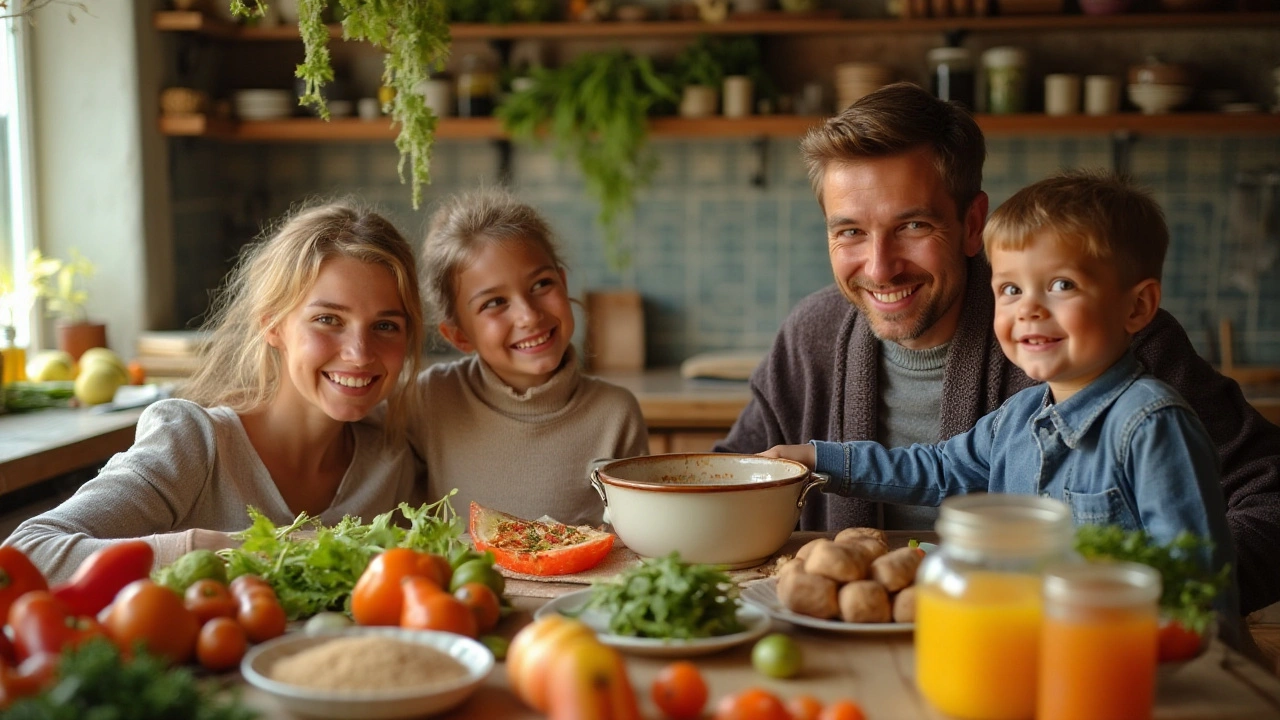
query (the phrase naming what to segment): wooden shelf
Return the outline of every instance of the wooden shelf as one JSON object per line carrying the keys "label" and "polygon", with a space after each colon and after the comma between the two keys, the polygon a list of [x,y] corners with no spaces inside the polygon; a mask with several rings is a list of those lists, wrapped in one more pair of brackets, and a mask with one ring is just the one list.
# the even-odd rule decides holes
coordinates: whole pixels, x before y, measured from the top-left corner
{"label": "wooden shelf", "polygon": [[[979,115],[977,119],[984,132],[991,136],[1028,135],[1084,135],[1129,132],[1141,135],[1216,135],[1249,134],[1280,135],[1280,114],[1177,113],[1151,116],[1128,113],[1108,116],[1074,116],[1054,117],[1038,114],[998,116]],[[161,133],[168,136],[204,137],[235,142],[342,142],[391,140],[397,136],[397,130],[388,120],[366,121],[346,117],[326,122],[312,118],[293,118],[265,121],[239,121],[215,119],[200,115],[161,116],[159,124]],[[654,138],[727,138],[798,137],[825,118],[814,116],[776,116],[690,119],[672,117],[655,118],[651,122],[651,131]],[[438,139],[501,139],[507,137],[495,118],[445,118],[440,121],[437,132]]]}
{"label": "wooden shelf", "polygon": [[[1085,15],[1038,15],[960,18],[865,19],[788,18],[784,12],[770,19],[751,18],[713,23],[698,21],[588,22],[515,23],[505,25],[485,24],[452,24],[451,29],[454,40],[617,38],[689,36],[700,34],[796,34],[829,35],[896,32],[903,33],[936,32],[960,30],[988,32],[1031,30],[1179,29],[1198,30],[1214,27],[1252,27],[1280,25],[1280,12],[1228,12],[1224,13],[1156,13],[1097,16]],[[237,25],[194,11],[158,11],[152,16],[155,30],[174,32],[193,32],[221,38],[248,41],[298,41],[297,26],[286,24],[263,28]],[[331,38],[342,38],[341,25],[330,25]]]}

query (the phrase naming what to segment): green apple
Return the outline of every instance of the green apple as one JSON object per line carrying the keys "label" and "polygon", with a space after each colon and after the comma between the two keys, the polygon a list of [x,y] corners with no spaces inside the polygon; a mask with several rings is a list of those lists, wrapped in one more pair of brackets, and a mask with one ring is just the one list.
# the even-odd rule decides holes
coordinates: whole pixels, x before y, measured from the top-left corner
{"label": "green apple", "polygon": [[33,381],[65,381],[74,379],[75,373],[75,362],[68,352],[57,350],[44,350],[33,354],[26,365],[26,372],[29,379]]}
{"label": "green apple", "polygon": [[94,405],[110,402],[114,397],[116,390],[121,386],[125,384],[125,380],[117,370],[106,362],[96,362],[82,368],[74,383],[74,395],[84,405]]}

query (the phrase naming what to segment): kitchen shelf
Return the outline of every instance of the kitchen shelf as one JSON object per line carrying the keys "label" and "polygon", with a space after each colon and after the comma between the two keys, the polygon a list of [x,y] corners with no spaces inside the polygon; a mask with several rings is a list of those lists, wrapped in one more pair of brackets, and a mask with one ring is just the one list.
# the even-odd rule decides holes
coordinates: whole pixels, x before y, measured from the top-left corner
{"label": "kitchen shelf", "polygon": [[[1001,116],[979,115],[976,120],[988,136],[1017,135],[1075,135],[1132,133],[1140,135],[1194,135],[1251,134],[1280,135],[1280,114],[1176,113],[1150,116],[1130,113],[1105,116],[1053,116],[1030,114]],[[369,121],[342,117],[328,122],[312,118],[293,118],[265,121],[232,121],[197,115],[161,116],[160,133],[169,136],[203,137],[234,142],[341,142],[391,140],[397,136],[397,129],[387,120]],[[809,128],[823,121],[824,117],[775,115],[743,118],[716,118],[694,119],[666,117],[652,119],[650,127],[654,138],[728,138],[799,137]],[[436,135],[437,139],[501,139],[507,137],[495,118],[445,118],[440,120]]]}
{"label": "kitchen shelf", "polygon": [[[767,18],[729,19],[718,24],[699,21],[585,22],[512,23],[504,25],[455,23],[451,27],[453,40],[489,40],[666,37],[712,34],[795,35],[801,34],[822,35],[898,32],[902,33],[964,30],[986,32],[1032,30],[1176,29],[1199,30],[1214,27],[1239,27],[1280,26],[1280,12],[1166,13],[1125,14],[1100,16],[1084,15],[1035,15],[980,17],[881,19],[794,18],[780,12]],[[220,38],[247,41],[299,41],[297,26],[289,24],[266,27],[241,26],[194,11],[158,11],[153,16],[153,28],[161,31],[198,33]],[[341,25],[329,25],[330,38],[342,38]]]}

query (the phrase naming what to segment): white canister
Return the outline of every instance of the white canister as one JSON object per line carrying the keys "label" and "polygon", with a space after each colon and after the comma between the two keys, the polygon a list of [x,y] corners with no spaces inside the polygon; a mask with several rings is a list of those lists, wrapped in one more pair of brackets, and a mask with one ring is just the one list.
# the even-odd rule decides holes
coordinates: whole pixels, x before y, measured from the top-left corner
{"label": "white canister", "polygon": [[419,90],[423,95],[426,105],[436,116],[441,118],[453,115],[454,105],[453,97],[454,83],[452,79],[445,77],[436,77],[424,80],[419,86]]}
{"label": "white canister", "polygon": [[369,97],[358,99],[357,106],[357,115],[362,120],[368,121],[377,120],[381,115],[381,107],[377,98]]}
{"label": "white canister", "polygon": [[1050,74],[1045,77],[1045,113],[1052,116],[1074,115],[1080,113],[1080,76],[1073,74]]}
{"label": "white canister", "polygon": [[1116,77],[1105,75],[1090,75],[1085,78],[1084,91],[1084,105],[1085,113],[1092,116],[1116,114],[1119,110],[1120,94],[1120,85]]}
{"label": "white canister", "polygon": [[716,112],[718,103],[718,93],[715,87],[700,85],[689,85],[683,88],[682,98],[679,107],[679,115],[686,118],[697,118],[713,116]]}
{"label": "white canister", "polygon": [[734,118],[745,117],[751,115],[753,100],[753,86],[750,78],[742,75],[733,75],[724,78],[722,103],[724,116]]}

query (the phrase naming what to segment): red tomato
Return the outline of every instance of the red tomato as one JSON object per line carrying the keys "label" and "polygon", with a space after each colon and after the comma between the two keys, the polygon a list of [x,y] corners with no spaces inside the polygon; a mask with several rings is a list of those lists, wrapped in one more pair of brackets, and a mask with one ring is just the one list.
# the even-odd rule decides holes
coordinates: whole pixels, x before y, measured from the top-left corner
{"label": "red tomato", "polygon": [[200,624],[195,615],[184,606],[183,597],[171,589],[148,580],[138,580],[126,585],[109,608],[104,624],[109,635],[123,651],[129,652],[140,642],[150,653],[167,658],[173,664],[182,664],[190,659],[195,650]]}
{"label": "red tomato", "polygon": [[[17,659],[16,652],[7,636],[0,630],[0,665],[13,665],[17,663]],[[2,629],[3,625],[0,625],[0,629]]]}
{"label": "red tomato", "polygon": [[94,552],[82,561],[68,582],[53,587],[51,592],[70,607],[73,614],[95,616],[112,602],[119,591],[131,582],[148,577],[154,561],[154,551],[149,544],[141,540],[125,540],[112,543]]}
{"label": "red tomato", "polygon": [[651,696],[654,702],[665,715],[673,720],[685,720],[699,717],[707,701],[708,693],[706,683],[698,669],[693,663],[682,661],[670,664],[663,668],[655,679],[651,687]]}
{"label": "red tomato", "polygon": [[248,639],[242,626],[233,619],[226,617],[215,617],[204,624],[199,631],[196,649],[196,655],[200,665],[212,671],[220,672],[232,669],[238,666],[248,647]]}
{"label": "red tomato", "polygon": [[786,708],[794,720],[818,720],[822,712],[823,708],[821,701],[809,695],[799,695],[793,697],[786,702]]}
{"label": "red tomato", "polygon": [[352,592],[351,603],[352,615],[357,624],[394,626],[400,623],[404,594],[401,584],[404,579],[411,577],[425,577],[438,588],[446,587],[438,564],[431,555],[406,548],[393,548],[376,555],[360,576]]}
{"label": "red tomato", "polygon": [[402,587],[403,597],[400,626],[404,628],[438,630],[476,638],[479,634],[476,618],[470,607],[442,590],[429,579],[421,576],[404,578]]}
{"label": "red tomato", "polygon": [[861,708],[858,704],[850,700],[839,700],[825,707],[819,717],[819,720],[866,720],[866,717]]}
{"label": "red tomato", "polygon": [[1197,656],[1201,650],[1202,639],[1200,635],[1186,628],[1176,621],[1166,620],[1161,623],[1158,633],[1158,662],[1178,662],[1188,660]]}
{"label": "red tomato", "polygon": [[[608,554],[614,542],[613,534],[586,528],[576,528],[557,523],[526,520],[471,502],[469,530],[478,551],[492,551],[497,565],[516,572],[543,576],[569,574],[583,571],[600,563]],[[549,549],[528,549],[527,544],[531,532],[539,536],[538,546],[548,545]]]}
{"label": "red tomato", "polygon": [[790,720],[791,717],[784,705],[776,696],[760,688],[749,688],[739,693],[726,696],[717,704],[713,720]]}
{"label": "red tomato", "polygon": [[240,624],[249,640],[255,643],[263,642],[285,633],[287,623],[287,616],[282,606],[273,594],[269,595],[259,592],[252,592],[241,596],[237,608],[236,621]]}
{"label": "red tomato", "polygon": [[258,575],[247,574],[236,577],[229,582],[228,588],[233,597],[239,600],[243,595],[252,590],[257,589],[265,589],[270,590],[274,595],[274,590],[268,582]]}
{"label": "red tomato", "polygon": [[202,625],[216,617],[235,618],[237,611],[237,602],[230,592],[227,586],[215,579],[206,578],[197,581],[188,587],[184,595],[184,606],[195,615]]}
{"label": "red tomato", "polygon": [[497,625],[501,612],[500,600],[497,594],[487,585],[477,582],[470,582],[462,585],[454,592],[454,596],[470,608],[476,618],[478,633],[486,633]]}
{"label": "red tomato", "polygon": [[104,635],[102,626],[92,617],[72,615],[66,605],[46,591],[32,591],[19,598],[9,609],[8,623],[13,633],[14,646],[20,661],[42,653],[59,654],[64,647],[74,647],[93,637]]}
{"label": "red tomato", "polygon": [[22,595],[33,590],[47,590],[48,586],[45,578],[38,568],[19,550],[11,546],[0,546],[0,626],[8,616],[10,606]]}
{"label": "red tomato", "polygon": [[37,694],[51,681],[59,656],[55,654],[43,654],[34,656],[16,669],[0,663],[0,712],[17,700]]}

